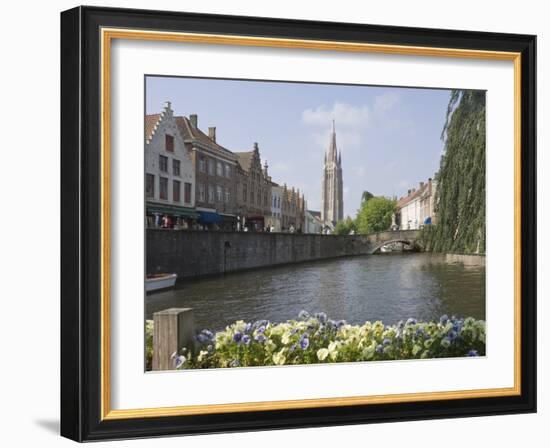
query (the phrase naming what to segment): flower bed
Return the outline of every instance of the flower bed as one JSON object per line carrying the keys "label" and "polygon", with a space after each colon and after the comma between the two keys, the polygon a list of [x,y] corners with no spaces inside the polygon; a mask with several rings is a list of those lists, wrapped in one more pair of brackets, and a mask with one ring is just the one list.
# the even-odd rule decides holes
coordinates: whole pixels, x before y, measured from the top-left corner
{"label": "flower bed", "polygon": [[[216,333],[203,329],[197,336],[197,345],[194,353],[184,348],[178,353],[173,353],[174,369],[217,368],[347,362],[481,356],[485,356],[485,322],[471,318],[461,319],[442,316],[438,322],[418,322],[414,319],[409,319],[392,326],[386,326],[380,321],[358,325],[349,325],[344,320],[336,321],[327,318],[326,314],[318,313],[312,316],[302,310],[298,319],[276,324],[263,320],[252,323],[239,321]],[[148,321],[146,327],[146,354],[149,367],[152,354],[152,321]]]}

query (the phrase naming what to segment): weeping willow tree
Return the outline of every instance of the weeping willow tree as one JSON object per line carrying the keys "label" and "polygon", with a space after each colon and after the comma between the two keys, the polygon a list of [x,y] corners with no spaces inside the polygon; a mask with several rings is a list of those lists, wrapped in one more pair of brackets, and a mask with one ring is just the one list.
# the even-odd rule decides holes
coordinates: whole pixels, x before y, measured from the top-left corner
{"label": "weeping willow tree", "polygon": [[445,150],[441,160],[436,196],[437,225],[431,230],[430,245],[433,251],[471,254],[476,253],[485,253],[485,219],[486,215],[485,204],[485,161],[486,147],[485,92],[469,90],[453,90],[447,109],[446,121],[442,133],[442,138],[445,142]]}

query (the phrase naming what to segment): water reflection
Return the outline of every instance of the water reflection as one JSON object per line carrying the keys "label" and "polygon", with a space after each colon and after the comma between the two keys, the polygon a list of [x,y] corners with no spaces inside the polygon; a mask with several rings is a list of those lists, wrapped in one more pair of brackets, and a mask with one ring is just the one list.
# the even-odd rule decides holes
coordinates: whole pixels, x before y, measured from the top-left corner
{"label": "water reflection", "polygon": [[197,327],[218,330],[235,321],[242,319],[248,321],[267,319],[277,322],[295,318],[302,309],[312,312],[323,311],[335,319],[344,319],[353,324],[359,324],[367,320],[380,320],[390,325],[409,317],[425,320],[433,320],[444,314],[485,319],[485,268],[480,266],[465,266],[460,263],[447,263],[442,255],[418,254],[389,254],[338,259],[263,269],[181,282],[174,290],[146,297],[146,316],[151,319],[154,312],[171,307],[190,307],[194,309]]}

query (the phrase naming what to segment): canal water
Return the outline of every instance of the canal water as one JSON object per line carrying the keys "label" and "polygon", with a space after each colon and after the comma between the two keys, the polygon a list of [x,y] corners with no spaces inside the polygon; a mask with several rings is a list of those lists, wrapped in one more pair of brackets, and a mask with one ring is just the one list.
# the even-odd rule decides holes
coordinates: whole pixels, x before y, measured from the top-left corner
{"label": "canal water", "polygon": [[485,319],[485,266],[466,266],[461,263],[447,263],[444,256],[421,253],[394,253],[335,259],[260,269],[192,280],[187,280],[177,284],[176,289],[146,296],[146,317],[151,320],[154,312],[173,307],[190,307],[194,309],[197,330],[207,328],[216,331],[238,320],[252,321],[263,319],[278,322],[296,318],[302,309],[312,313],[323,311],[334,320],[344,319],[350,324],[361,324],[368,320],[373,321],[380,320],[387,324],[395,324],[400,320],[412,317],[421,320],[435,320],[444,314]]}

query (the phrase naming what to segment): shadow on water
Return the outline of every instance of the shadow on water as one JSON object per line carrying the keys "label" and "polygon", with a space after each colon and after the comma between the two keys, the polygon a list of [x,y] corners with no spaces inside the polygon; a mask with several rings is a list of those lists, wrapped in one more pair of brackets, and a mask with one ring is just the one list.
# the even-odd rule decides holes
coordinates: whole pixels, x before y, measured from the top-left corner
{"label": "shadow on water", "polygon": [[277,322],[295,318],[302,309],[312,312],[323,311],[335,319],[344,319],[351,323],[358,324],[368,320],[380,320],[387,324],[393,324],[409,317],[425,320],[438,319],[440,315],[472,316],[477,319],[485,319],[485,268],[481,266],[465,266],[461,263],[448,263],[443,256],[419,253],[389,254],[333,259],[240,272],[226,275],[179,282],[174,290],[147,296],[146,301],[146,316],[151,319],[154,312],[171,307],[193,307],[198,329],[203,328],[218,330],[235,321],[242,319],[248,321],[267,319]]}

